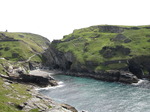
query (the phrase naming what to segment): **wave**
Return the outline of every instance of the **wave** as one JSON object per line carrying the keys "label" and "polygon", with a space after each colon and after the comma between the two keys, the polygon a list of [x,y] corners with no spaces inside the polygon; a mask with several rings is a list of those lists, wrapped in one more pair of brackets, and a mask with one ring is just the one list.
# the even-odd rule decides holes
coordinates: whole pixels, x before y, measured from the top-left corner
{"label": "wave", "polygon": [[146,88],[150,89],[150,81],[145,79],[141,79],[137,82],[139,83],[132,83],[133,86],[142,87],[142,88]]}
{"label": "wave", "polygon": [[132,85],[140,85],[145,82],[147,82],[147,80],[143,79],[138,79],[140,80],[136,83],[132,83]]}
{"label": "wave", "polygon": [[61,81],[58,82],[59,85],[63,85],[65,83]]}
{"label": "wave", "polygon": [[64,83],[65,82],[59,81],[57,86],[50,86],[43,88],[36,88],[35,90],[39,91],[44,90],[54,89],[59,88],[65,86]]}

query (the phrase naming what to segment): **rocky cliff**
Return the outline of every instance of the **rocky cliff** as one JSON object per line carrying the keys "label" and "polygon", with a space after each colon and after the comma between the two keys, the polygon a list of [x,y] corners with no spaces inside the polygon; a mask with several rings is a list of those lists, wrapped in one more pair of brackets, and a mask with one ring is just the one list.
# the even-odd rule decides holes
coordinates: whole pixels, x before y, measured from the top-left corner
{"label": "rocky cliff", "polygon": [[117,26],[103,25],[98,26],[93,26],[86,28],[75,30],[71,34],[64,36],[64,38],[60,40],[54,40],[51,44],[49,48],[44,54],[47,60],[45,64],[52,69],[59,69],[65,72],[66,74],[82,76],[88,76],[103,80],[124,82],[127,83],[137,82],[138,78],[149,77],[150,73],[150,42],[149,44],[150,36],[150,30],[149,26]]}

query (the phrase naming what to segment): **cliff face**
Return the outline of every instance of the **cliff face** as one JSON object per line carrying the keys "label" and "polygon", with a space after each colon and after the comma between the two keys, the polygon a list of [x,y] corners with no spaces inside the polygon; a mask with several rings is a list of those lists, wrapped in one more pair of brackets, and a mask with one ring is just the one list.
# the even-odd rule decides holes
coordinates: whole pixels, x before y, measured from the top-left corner
{"label": "cliff face", "polygon": [[70,69],[72,64],[73,63],[75,58],[74,57],[72,53],[70,52],[65,53],[60,51],[59,51],[52,46],[51,45],[43,55],[45,56],[47,60],[46,59],[45,65],[50,67],[52,69],[60,69],[65,71]]}
{"label": "cliff face", "polygon": [[[117,74],[119,70],[119,75],[117,75],[115,79],[111,81],[118,81],[123,82],[120,77],[124,76],[129,78],[130,76],[133,77],[129,79],[133,79],[136,77],[140,78],[145,77],[149,77],[150,73],[150,42],[149,44],[150,36],[150,30],[148,26],[139,26],[135,27],[129,26],[112,26],[106,25],[104,26],[93,26],[86,28],[75,30],[74,30],[72,34],[67,35],[61,40],[54,40],[51,44],[49,48],[44,54],[47,60],[46,62],[46,66],[48,66],[52,69],[59,69],[64,71],[68,74],[87,76],[84,74],[89,74],[88,76],[97,78],[107,80],[109,76],[113,78],[115,73]],[[122,71],[126,71],[126,75],[122,75]],[[134,79],[130,82],[135,81]]]}

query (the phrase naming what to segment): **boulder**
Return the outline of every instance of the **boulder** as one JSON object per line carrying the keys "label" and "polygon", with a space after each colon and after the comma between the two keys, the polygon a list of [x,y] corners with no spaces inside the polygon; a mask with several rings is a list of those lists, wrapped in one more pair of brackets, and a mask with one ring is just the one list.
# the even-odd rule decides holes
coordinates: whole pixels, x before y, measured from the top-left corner
{"label": "boulder", "polygon": [[38,85],[43,87],[44,86],[45,87],[49,85],[54,86],[58,85],[56,81],[50,78],[45,77],[41,76],[32,75],[30,74],[31,75],[22,74],[21,76],[20,74],[21,81],[30,83],[34,83]]}
{"label": "boulder", "polygon": [[123,72],[120,72],[119,82],[129,83],[129,84],[133,83],[137,83],[139,81],[137,77],[131,73],[126,72],[122,71]]}
{"label": "boulder", "polygon": [[78,112],[75,108],[67,104],[61,104],[62,107],[68,109],[66,110],[70,110],[72,112]]}

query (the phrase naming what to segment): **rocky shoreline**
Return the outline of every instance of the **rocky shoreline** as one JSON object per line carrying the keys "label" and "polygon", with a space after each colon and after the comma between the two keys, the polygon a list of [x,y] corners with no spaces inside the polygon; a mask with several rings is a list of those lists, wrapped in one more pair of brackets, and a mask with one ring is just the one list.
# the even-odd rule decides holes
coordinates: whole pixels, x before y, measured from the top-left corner
{"label": "rocky shoreline", "polygon": [[57,103],[48,97],[45,96],[39,93],[37,93],[39,92],[35,90],[35,88],[31,90],[30,91],[30,95],[31,93],[32,97],[22,104],[21,104],[17,107],[20,108],[22,110],[27,112],[33,109],[37,109],[42,112],[77,112],[77,110],[73,107],[67,104],[61,104]]}
{"label": "rocky shoreline", "polygon": [[[114,60],[108,61],[110,60],[105,61],[102,63],[98,63],[91,61],[85,61],[85,63],[82,63],[78,62],[78,61],[72,52],[64,52],[60,51],[55,47],[55,43],[51,42],[53,43],[51,45],[43,55],[45,56],[46,60],[46,62],[44,66],[46,66],[53,70],[54,69],[60,70],[63,71],[64,74],[77,76],[88,77],[96,78],[97,79],[107,81],[112,81],[124,83],[129,83],[129,84],[133,83],[138,82],[138,80],[146,77],[149,76],[147,73],[143,73],[147,70],[149,70],[149,56],[140,56],[127,60],[119,59],[121,60]],[[145,67],[143,71],[141,67]],[[114,68],[112,67],[115,67],[116,66],[120,68]],[[120,65],[125,65],[125,67],[124,67]],[[110,65],[112,68],[110,68],[109,69]],[[100,69],[102,68],[104,68],[106,69]],[[106,68],[109,68],[108,70]],[[96,68],[98,69],[95,69]]]}
{"label": "rocky shoreline", "polygon": [[[25,103],[23,105],[19,105],[24,109],[22,110],[28,111],[25,109],[29,109],[27,108],[32,106],[30,105],[34,106],[33,105],[37,108],[39,108],[42,110],[40,111],[47,112],[77,112],[77,110],[73,107],[67,104],[61,104],[57,103],[48,97],[45,96],[39,93],[38,92],[36,89],[36,87],[33,87],[35,88],[31,90],[31,95],[32,93],[33,98],[29,100]],[[52,71],[44,70],[36,69],[38,70],[34,70],[30,71],[29,75],[30,74],[37,76],[42,76],[49,79],[49,78],[54,80],[53,81],[53,83],[52,81],[50,86],[57,86],[55,79],[53,79],[51,75],[54,74],[59,73],[61,72],[56,71]],[[53,107],[49,109],[48,107]],[[55,83],[54,85],[52,84]],[[41,107],[39,106],[42,105]],[[35,104],[37,105],[34,105]]]}
{"label": "rocky shoreline", "polygon": [[129,72],[116,70],[112,70],[110,71],[98,73],[81,72],[70,72],[72,71],[63,72],[63,74],[68,75],[80,77],[88,77],[93,78],[99,80],[111,82],[119,82],[128,84],[137,83],[139,80],[135,75]]}
{"label": "rocky shoreline", "polygon": [[[31,77],[27,79],[29,80],[22,79],[18,79],[15,77],[0,74],[0,76],[4,82],[3,85],[6,88],[13,88],[13,86],[12,86],[14,83],[18,85],[22,85],[26,87],[27,87],[26,92],[29,93],[30,97],[30,98],[27,99],[26,102],[24,102],[20,104],[19,105],[11,102],[7,102],[11,105],[16,107],[17,109],[28,112],[33,110],[43,112],[78,112],[75,108],[67,104],[63,104],[57,103],[50,98],[47,97],[37,92],[36,88],[46,87],[47,85],[51,86],[55,86],[58,85],[54,79],[51,76],[52,73],[56,73],[57,72],[53,72],[49,73],[45,71],[41,70],[33,70],[26,76],[29,77],[29,76]],[[42,86],[39,86],[38,82],[31,82],[36,80],[38,81],[43,78],[44,79],[51,79],[50,82],[46,82],[46,86],[44,83]],[[18,93],[16,90],[15,95],[16,93],[19,97],[26,97],[17,94]],[[46,81],[44,80],[40,81],[42,82]],[[52,83],[51,81],[52,79]]]}

